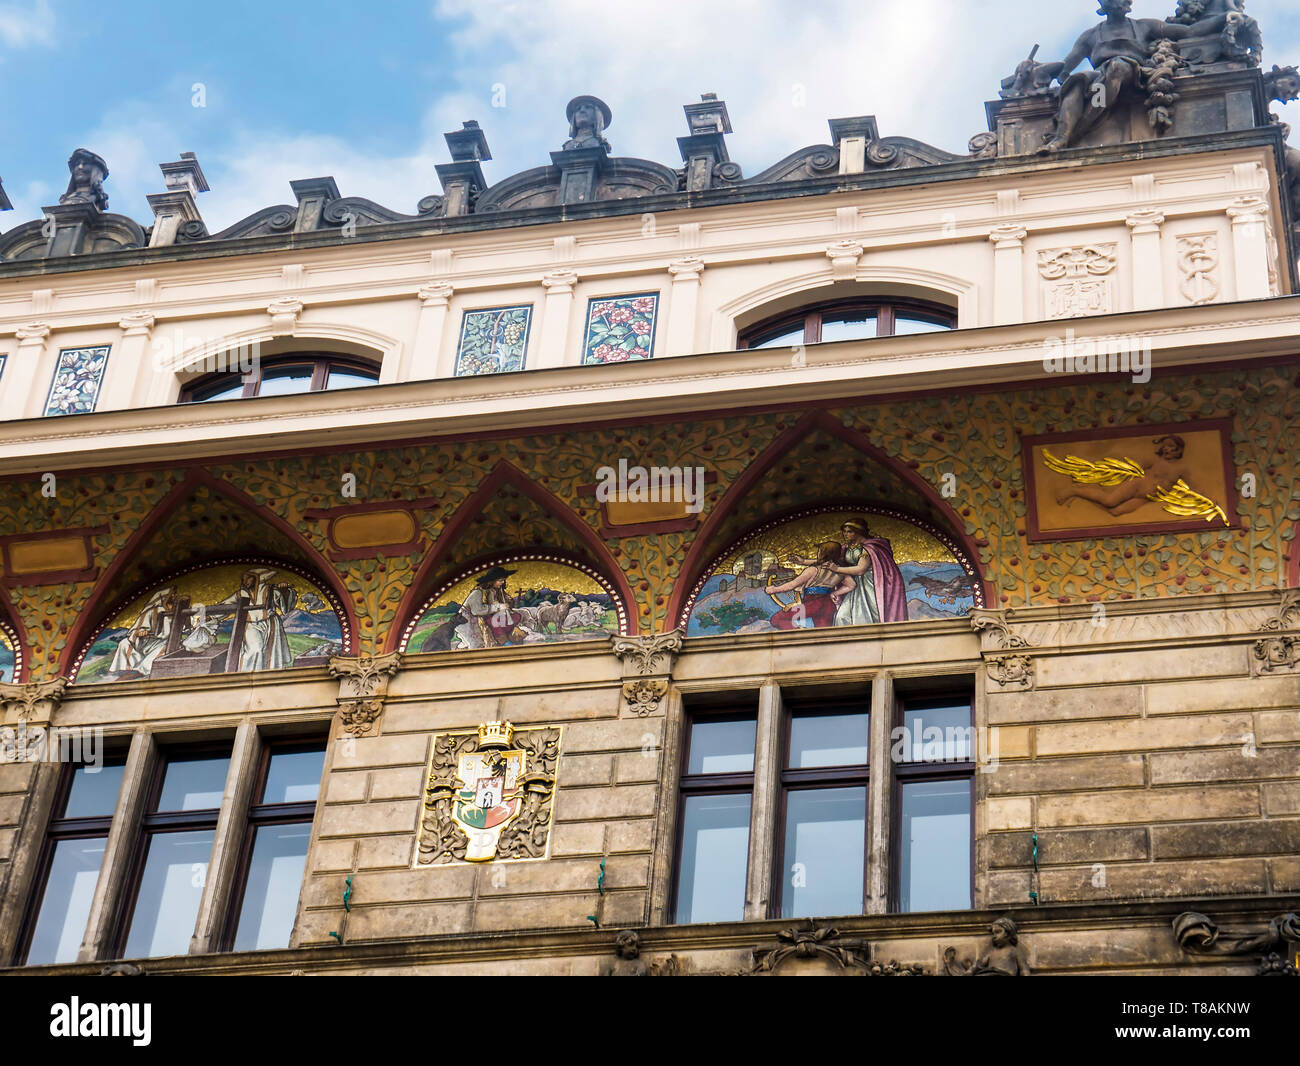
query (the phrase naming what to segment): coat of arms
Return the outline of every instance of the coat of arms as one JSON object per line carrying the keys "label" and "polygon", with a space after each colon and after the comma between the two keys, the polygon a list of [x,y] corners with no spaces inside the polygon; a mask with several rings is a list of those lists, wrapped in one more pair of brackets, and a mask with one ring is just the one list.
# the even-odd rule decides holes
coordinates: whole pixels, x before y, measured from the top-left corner
{"label": "coat of arms", "polygon": [[497,859],[539,859],[547,856],[560,736],[559,728],[517,730],[507,721],[480,724],[477,731],[436,735],[426,786],[424,808],[415,867],[454,862],[487,862]]}

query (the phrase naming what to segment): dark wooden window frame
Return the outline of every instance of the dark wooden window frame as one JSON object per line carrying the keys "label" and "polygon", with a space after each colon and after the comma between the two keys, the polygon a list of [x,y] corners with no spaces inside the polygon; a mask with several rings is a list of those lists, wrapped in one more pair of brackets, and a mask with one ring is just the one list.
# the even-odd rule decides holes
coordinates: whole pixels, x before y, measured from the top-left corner
{"label": "dark wooden window frame", "polygon": [[[40,909],[43,904],[56,847],[60,841],[82,839],[108,839],[112,824],[113,812],[103,816],[76,818],[63,817],[71,792],[76,770],[85,764],[68,763],[62,769],[51,809],[59,813],[50,818],[37,862],[36,872],[23,914],[15,957],[18,965],[25,965]],[[126,760],[124,756],[105,757],[104,767],[124,765]]]}
{"label": "dark wooden window frame", "polygon": [[246,893],[248,878],[257,830],[264,827],[295,824],[312,825],[320,799],[307,802],[271,804],[263,803],[270,770],[271,759],[274,754],[290,754],[327,749],[328,740],[324,736],[317,738],[299,736],[263,741],[252,795],[256,799],[249,805],[219,943],[221,951],[233,951],[241,912]]}
{"label": "dark wooden window frame", "polygon": [[180,746],[162,749],[154,763],[146,791],[146,802],[135,834],[124,892],[114,926],[111,957],[117,959],[123,958],[135,911],[150,843],[155,835],[172,832],[213,830],[214,836],[221,811],[220,807],[207,809],[161,813],[157,812],[167,768],[174,762],[222,755],[233,759],[233,741],[217,743]]}
{"label": "dark wooden window frame", "polygon": [[968,780],[970,788],[970,896],[973,907],[975,887],[975,817],[976,797],[975,786],[978,734],[974,729],[974,695],[971,689],[953,689],[942,691],[899,695],[895,702],[893,727],[903,727],[905,713],[910,710],[951,706],[959,702],[969,708],[973,747],[971,760],[960,762],[909,762],[899,761],[894,763],[891,801],[893,813],[890,828],[890,886],[889,913],[901,913],[902,868],[901,863],[902,823],[902,791],[904,783]]}
{"label": "dark wooden window frame", "polygon": [[[686,714],[678,782],[677,818],[679,823],[676,835],[668,910],[672,922],[676,923],[682,868],[682,854],[685,841],[685,808],[687,799],[694,796],[750,795],[750,833],[752,839],[753,827],[753,803],[757,765],[747,773],[717,774],[688,774],[693,727],[699,721],[738,721],[753,722],[755,730],[755,761],[757,757],[758,708],[752,711],[738,710],[730,708],[714,710],[703,708]],[[747,885],[749,873],[747,858],[745,879]]]}
{"label": "dark wooden window frame", "polygon": [[[779,792],[774,830],[776,835],[774,842],[770,918],[781,918],[786,887],[785,841],[787,833],[788,799],[790,792],[852,787],[861,787],[865,794],[862,849],[863,859],[863,881],[862,890],[863,908],[869,896],[870,863],[869,857],[870,808],[870,706],[836,700],[809,702],[791,702],[782,708],[784,717],[779,755],[780,765],[777,785]],[[793,769],[789,767],[794,718],[841,714],[847,713],[867,715],[867,763],[840,766]]]}
{"label": "dark wooden window frame", "polygon": [[327,352],[309,351],[284,354],[269,358],[259,364],[249,376],[231,372],[213,374],[205,376],[185,385],[181,392],[180,403],[197,403],[208,402],[201,394],[234,384],[239,381],[244,382],[241,396],[227,399],[258,397],[264,372],[291,367],[313,367],[313,373],[308,392],[324,392],[330,371],[336,369],[374,376],[374,381],[378,383],[380,369],[377,364],[362,358]]}
{"label": "dark wooden window frame", "polygon": [[925,321],[949,328],[956,328],[956,311],[947,307],[918,300],[849,298],[805,305],[763,320],[740,331],[736,347],[741,350],[756,347],[769,339],[802,327],[804,344],[821,343],[822,320],[832,313],[849,314],[853,313],[874,314],[877,319],[877,337],[894,336],[896,319],[900,315]]}

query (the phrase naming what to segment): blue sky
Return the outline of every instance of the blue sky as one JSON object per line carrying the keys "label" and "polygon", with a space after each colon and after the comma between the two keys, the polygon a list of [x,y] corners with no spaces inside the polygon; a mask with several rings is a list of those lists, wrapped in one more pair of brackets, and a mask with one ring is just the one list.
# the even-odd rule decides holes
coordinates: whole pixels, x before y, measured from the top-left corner
{"label": "blue sky", "polygon": [[[585,91],[606,99],[615,116],[607,135],[616,153],[678,163],[675,138],[686,131],[681,106],[712,90],[727,100],[736,132],[729,140],[731,154],[751,175],[802,145],[826,142],[828,118],[875,113],[883,135],[909,135],[958,153],[985,124],[983,105],[1034,43],[1042,43],[1040,58],[1060,58],[1077,35],[1097,21],[1091,0],[811,0],[661,1],[649,8],[613,0],[228,0],[212,4],[144,0],[0,0],[0,78],[5,106],[0,122],[0,175],[17,210],[0,216],[0,230],[36,216],[65,189],[67,156],[80,145],[99,152],[109,162],[111,209],[149,222],[146,194],[163,189],[157,163],[195,151],[212,187],[198,202],[213,232],[264,206],[293,200],[288,180],[333,174],[344,195],[363,195],[406,213],[439,186],[433,165],[449,158],[441,135],[473,117],[484,126],[494,158],[485,167],[490,182],[546,161],[566,137],[564,104]],[[1300,10],[1294,0],[1249,0],[1265,32],[1266,63],[1300,63]],[[1165,17],[1176,0],[1136,0],[1137,17]],[[1300,107],[1285,108],[1300,141]]]}

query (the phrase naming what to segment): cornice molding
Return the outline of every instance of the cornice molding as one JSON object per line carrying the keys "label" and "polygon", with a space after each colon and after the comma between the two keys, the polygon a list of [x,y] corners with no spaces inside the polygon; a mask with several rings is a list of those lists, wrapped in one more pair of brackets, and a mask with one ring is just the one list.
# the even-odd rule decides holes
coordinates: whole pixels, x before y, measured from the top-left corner
{"label": "cornice molding", "polygon": [[[669,415],[685,416],[689,412],[833,402],[839,405],[878,402],[887,395],[939,389],[1054,386],[1070,380],[1042,368],[1042,322],[809,346],[804,365],[792,370],[786,351],[761,349],[664,358],[606,366],[570,366],[506,375],[411,381],[344,392],[234,401],[203,411],[193,405],[94,413],[54,420],[28,419],[0,423],[0,476],[90,466],[219,457],[241,446],[290,451],[317,447],[325,430],[333,445],[382,445],[414,436],[474,434]],[[1122,335],[1149,340],[1163,372],[1294,353],[1300,330],[1300,296],[1270,300],[1169,309],[1072,320],[1077,339]],[[338,423],[342,411],[348,412],[347,426]]]}

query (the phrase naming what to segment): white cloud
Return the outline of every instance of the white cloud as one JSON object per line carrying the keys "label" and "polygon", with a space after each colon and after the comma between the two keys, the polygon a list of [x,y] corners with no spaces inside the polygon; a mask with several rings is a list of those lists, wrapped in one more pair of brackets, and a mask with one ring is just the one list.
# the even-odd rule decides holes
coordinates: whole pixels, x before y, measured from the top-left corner
{"label": "white cloud", "polygon": [[[829,140],[828,118],[877,114],[882,135],[910,135],[962,154],[971,135],[986,128],[982,100],[996,97],[999,79],[1010,72],[1036,39],[1047,44],[1062,34],[1061,11],[1038,0],[1003,0],[994,22],[986,5],[937,0],[911,0],[906,4],[865,4],[858,0],[829,0],[796,8],[786,0],[752,0],[731,4],[702,4],[692,0],[663,0],[652,9],[593,0],[552,0],[544,5],[517,0],[483,4],[473,0],[437,0],[437,15],[458,25],[453,35],[463,93],[479,102],[475,115],[439,113],[445,119],[475,117],[481,121],[500,163],[493,176],[541,163],[565,138],[563,106],[573,96],[586,91],[607,100],[615,114],[609,136],[616,152],[676,162],[676,137],[687,132],[681,106],[712,90],[728,101],[736,133],[729,139],[731,153],[751,176],[797,148]],[[489,106],[492,83],[506,86],[507,108]],[[1014,25],[1014,35],[997,27]]]}
{"label": "white cloud", "polygon": [[32,45],[50,45],[54,43],[55,17],[48,0],[36,0],[31,4],[5,3],[0,5],[0,42],[10,48],[20,48]]}
{"label": "white cloud", "polygon": [[[1090,8],[1031,0],[910,0],[905,4],[827,0],[797,8],[787,0],[739,0],[726,4],[662,0],[652,10],[603,0],[493,0],[433,0],[432,11],[454,57],[454,88],[431,103],[408,144],[387,153],[335,134],[230,124],[219,141],[194,144],[168,127],[143,103],[117,103],[82,142],[106,157],[112,169],[111,208],[149,224],[145,194],[163,189],[156,163],[195,149],[213,187],[198,202],[212,233],[270,204],[292,202],[289,180],[333,174],[343,194],[364,196],[403,213],[414,213],[420,197],[441,191],[433,165],[448,158],[441,134],[472,118],[482,123],[495,158],[484,166],[489,183],[546,162],[567,136],[564,105],[575,94],[592,93],[608,101],[615,115],[608,136],[617,155],[641,156],[677,166],[676,138],[687,131],[681,106],[712,90],[728,102],[736,132],[728,139],[731,154],[751,177],[799,147],[829,140],[828,118],[875,113],[882,135],[909,136],[961,154],[970,136],[986,128],[983,104],[1036,41],[1042,44],[1040,59],[1059,58],[1077,34],[1095,23]],[[1293,0],[1253,0],[1252,11],[1265,27],[1270,63],[1300,61],[1300,20],[1284,10]],[[32,218],[62,190],[60,174],[11,193],[17,209],[0,226]],[[1300,105],[1273,108],[1290,119],[1300,140]],[[504,86],[505,107],[493,107],[494,86]],[[11,9],[0,2],[0,37]],[[49,13],[44,1],[27,11]]]}

